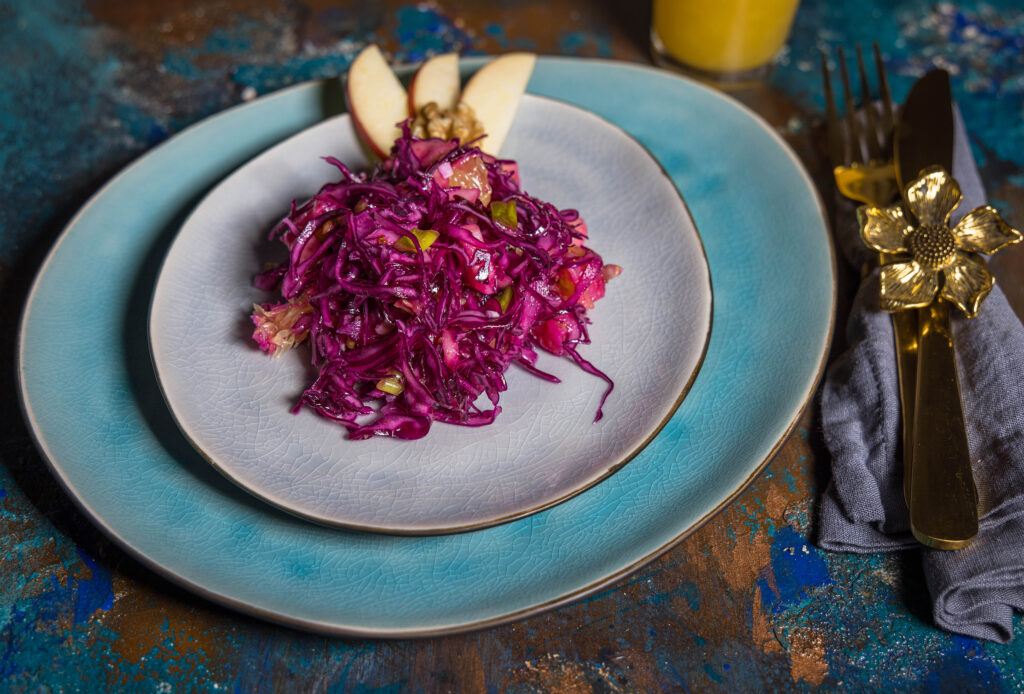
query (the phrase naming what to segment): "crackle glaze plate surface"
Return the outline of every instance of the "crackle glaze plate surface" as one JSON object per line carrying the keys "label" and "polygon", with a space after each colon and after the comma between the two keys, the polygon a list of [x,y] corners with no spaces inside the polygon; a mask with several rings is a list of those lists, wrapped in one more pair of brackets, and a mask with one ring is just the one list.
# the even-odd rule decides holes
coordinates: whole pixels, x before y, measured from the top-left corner
{"label": "crackle glaze plate surface", "polygon": [[637,454],[671,416],[697,372],[710,334],[712,297],[709,273],[699,237],[677,189],[650,154],[626,133],[586,110],[549,99],[526,96],[501,155],[518,161],[524,189],[560,208],[576,208],[588,223],[591,247],[625,270],[591,312],[591,340],[579,352],[615,381],[599,422],[593,421],[607,384],[569,360],[541,352],[537,366],[563,381],[554,385],[513,366],[506,375],[509,389],[501,395],[502,414],[488,427],[464,427],[435,423],[426,437],[415,441],[381,438],[352,442],[341,426],[308,410],[292,415],[293,404],[312,379],[306,346],[273,361],[254,347],[248,315],[254,303],[271,300],[271,295],[252,288],[252,277],[270,254],[263,239],[296,198],[300,204],[339,173],[321,157],[329,153],[356,170],[368,169],[348,115],[327,120],[270,149],[221,182],[188,218],[171,247],[157,281],[150,316],[150,339],[155,370],[172,413],[189,440],[228,478],[267,502],[309,520],[363,530],[416,534],[462,531],[519,518],[564,500],[603,479]]}
{"label": "crackle glaze plate surface", "polygon": [[146,316],[158,269],[183,220],[218,181],[269,147],[325,119],[337,97],[330,84],[302,84],[212,117],[162,144],[112,180],[72,220],[45,261],[30,293],[19,334],[18,371],[25,416],[56,477],[98,527],[145,564],[210,599],[295,627],[354,636],[397,637],[446,633],[502,623],[579,598],[614,582],[671,547],[723,506],[759,471],[793,427],[820,377],[833,322],[834,260],[823,211],[811,179],[771,127],[726,96],[658,70],[607,61],[540,58],[528,88],[531,93],[571,102],[621,127],[651,152],[682,192],[704,244],[714,292],[714,325],[704,362],[687,396],[657,437],[624,468],[566,502],[512,522],[459,534],[402,537],[315,525],[258,501],[216,472],[183,437],[164,402],[150,363]]}

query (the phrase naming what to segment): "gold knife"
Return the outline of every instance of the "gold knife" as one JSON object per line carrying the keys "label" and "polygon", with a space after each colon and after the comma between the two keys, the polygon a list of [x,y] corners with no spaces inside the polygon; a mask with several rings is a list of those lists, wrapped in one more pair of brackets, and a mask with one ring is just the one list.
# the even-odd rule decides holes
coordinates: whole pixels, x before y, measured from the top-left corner
{"label": "gold knife", "polygon": [[[918,326],[916,377],[916,395],[912,409],[910,472],[905,481],[913,534],[923,544],[940,549],[961,549],[972,541],[978,530],[977,496],[961,398],[947,302],[940,298],[927,308],[902,312],[916,314]],[[928,167],[938,165],[952,172],[953,134],[952,103],[948,72],[934,69],[915,83],[903,104],[897,124],[894,143],[897,179],[904,196],[907,184]]]}

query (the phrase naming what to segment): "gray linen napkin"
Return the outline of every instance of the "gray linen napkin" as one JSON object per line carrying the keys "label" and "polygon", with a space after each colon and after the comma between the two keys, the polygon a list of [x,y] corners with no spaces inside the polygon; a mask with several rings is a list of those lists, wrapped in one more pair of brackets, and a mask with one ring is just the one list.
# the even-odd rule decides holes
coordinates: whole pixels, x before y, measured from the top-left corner
{"label": "gray linen napkin", "polygon": [[[922,558],[936,623],[945,630],[1002,643],[1011,640],[1013,610],[1024,611],[1024,328],[997,284],[975,319],[966,319],[956,309],[952,313],[962,393],[979,498],[980,530],[972,545],[960,551],[922,550]],[[878,270],[861,282],[847,326],[849,348],[830,367],[822,390],[821,407],[825,441],[832,457],[832,479],[823,496],[820,509],[818,545],[827,550],[867,553],[917,547],[909,531],[909,517],[902,493],[902,462],[898,459],[901,424],[893,332],[889,315],[878,309]],[[987,201],[961,117],[957,111],[953,171],[964,197],[952,221]],[[841,213],[840,227],[836,230],[841,251],[854,266],[860,268],[871,254],[860,241],[852,206]]]}

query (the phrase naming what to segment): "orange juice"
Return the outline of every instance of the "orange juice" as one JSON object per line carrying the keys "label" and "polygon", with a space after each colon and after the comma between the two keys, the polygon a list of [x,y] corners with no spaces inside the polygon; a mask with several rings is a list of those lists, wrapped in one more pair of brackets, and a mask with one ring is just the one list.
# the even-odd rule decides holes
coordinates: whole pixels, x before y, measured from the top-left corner
{"label": "orange juice", "polygon": [[652,37],[656,51],[683,65],[707,73],[747,73],[769,64],[785,43],[799,0],[653,0]]}

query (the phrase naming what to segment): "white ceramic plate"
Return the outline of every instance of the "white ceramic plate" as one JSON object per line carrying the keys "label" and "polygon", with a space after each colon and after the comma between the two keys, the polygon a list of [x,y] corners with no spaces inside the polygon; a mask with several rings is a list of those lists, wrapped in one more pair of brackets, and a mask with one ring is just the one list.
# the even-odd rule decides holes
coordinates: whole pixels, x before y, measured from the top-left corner
{"label": "white ceramic plate", "polygon": [[475,428],[435,423],[426,437],[415,441],[380,438],[350,441],[344,428],[307,410],[294,415],[289,411],[312,378],[305,346],[273,361],[254,347],[248,315],[254,303],[272,299],[250,285],[253,275],[267,258],[266,235],[295,198],[301,202],[338,173],[320,157],[331,154],[356,170],[367,167],[347,115],[334,118],[298,134],[251,161],[218,185],[188,218],[169,251],[156,286],[149,320],[153,361],[167,402],[184,434],[217,469],[252,494],[298,516],[326,524],[402,534],[444,533],[491,525],[527,515],[567,499],[614,472],[637,453],[671,417],[698,371],[710,334],[712,296],[709,272],[696,228],[675,186],[648,152],[621,129],[585,110],[549,99],[526,96],[501,156],[518,160],[524,189],[562,208],[577,208],[590,227],[590,245],[608,261],[626,268],[592,312],[591,343],[580,352],[616,382],[600,422],[593,419],[606,384],[569,361],[543,353],[537,366],[563,380],[553,385],[513,366],[500,404],[503,410],[493,425]]}

